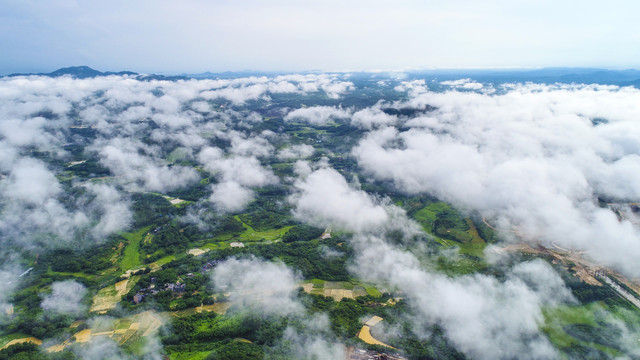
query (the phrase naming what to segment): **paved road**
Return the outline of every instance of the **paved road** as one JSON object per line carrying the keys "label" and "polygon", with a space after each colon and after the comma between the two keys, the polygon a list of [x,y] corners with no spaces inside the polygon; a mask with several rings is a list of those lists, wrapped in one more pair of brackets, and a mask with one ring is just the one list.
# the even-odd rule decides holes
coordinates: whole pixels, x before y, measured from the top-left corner
{"label": "paved road", "polygon": [[602,279],[617,292],[623,297],[632,303],[637,307],[640,308],[640,300],[636,297],[628,292],[620,286],[607,276],[604,275],[599,277]]}

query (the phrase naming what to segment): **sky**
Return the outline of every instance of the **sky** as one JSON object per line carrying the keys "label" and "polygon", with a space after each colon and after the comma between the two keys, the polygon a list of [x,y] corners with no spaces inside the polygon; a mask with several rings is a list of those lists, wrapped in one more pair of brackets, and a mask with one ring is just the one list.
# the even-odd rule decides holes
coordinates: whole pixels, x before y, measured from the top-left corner
{"label": "sky", "polygon": [[621,0],[602,1],[534,0],[445,1],[413,0],[296,1],[292,0],[202,1],[150,1],[0,0],[0,73],[51,71],[64,66],[87,65],[102,71],[130,70],[139,72],[188,73],[249,70],[276,71],[321,70],[325,71],[386,70],[425,68],[484,68],[565,66],[572,67],[640,68],[640,25],[635,17],[640,11],[640,2]]}

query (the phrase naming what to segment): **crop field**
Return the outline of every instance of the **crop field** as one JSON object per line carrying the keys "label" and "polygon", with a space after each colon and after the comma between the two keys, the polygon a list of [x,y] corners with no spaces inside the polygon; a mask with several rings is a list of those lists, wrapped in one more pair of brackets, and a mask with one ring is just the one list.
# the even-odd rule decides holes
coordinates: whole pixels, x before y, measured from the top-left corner
{"label": "crop field", "polygon": [[122,280],[113,285],[108,286],[98,291],[98,293],[94,296],[92,304],[90,308],[90,312],[104,312],[115,307],[117,303],[121,300],[122,296],[131,290],[137,281],[138,277],[137,276],[133,276],[128,279]]}
{"label": "crop field", "polygon": [[320,295],[333,298],[336,301],[341,301],[342,298],[354,299],[360,296],[370,295],[376,297],[380,297],[381,294],[375,287],[352,282],[348,281],[340,282],[326,281],[318,279],[312,279],[312,281],[301,284],[304,291],[311,294]]}
{"label": "crop field", "polygon": [[373,345],[377,345],[392,348],[391,346],[380,341],[374,338],[371,333],[371,328],[384,319],[377,316],[374,316],[364,325],[362,327],[357,336],[362,340],[367,343]]}
{"label": "crop field", "polygon": [[144,338],[157,332],[160,327],[164,322],[163,318],[157,313],[150,311],[146,311],[141,313],[125,318],[115,320],[111,322],[103,324],[100,327],[92,329],[85,329],[77,332],[69,339],[61,343],[48,347],[47,350],[51,352],[58,352],[63,350],[74,343],[90,343],[95,337],[104,336],[111,338],[120,345],[125,345],[142,349],[142,344],[145,340]]}

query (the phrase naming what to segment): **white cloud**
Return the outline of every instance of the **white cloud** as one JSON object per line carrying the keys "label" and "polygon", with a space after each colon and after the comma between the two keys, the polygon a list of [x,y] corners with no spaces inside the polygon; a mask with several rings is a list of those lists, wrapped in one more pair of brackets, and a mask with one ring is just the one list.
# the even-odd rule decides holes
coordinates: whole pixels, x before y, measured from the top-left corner
{"label": "white cloud", "polygon": [[83,285],[73,280],[67,280],[65,281],[54,282],[52,285],[52,292],[44,297],[41,303],[41,307],[46,311],[50,311],[58,314],[73,315],[78,315],[86,311],[87,306],[81,303],[87,291]]}
{"label": "white cloud", "polygon": [[383,207],[379,205],[367,193],[353,189],[337,171],[329,168],[321,168],[308,175],[304,180],[297,181],[294,185],[298,192],[291,196],[290,200],[295,206],[294,214],[296,218],[306,221],[319,227],[332,226],[337,228],[360,232],[379,227],[387,222],[389,216]]}
{"label": "white cloud", "polygon": [[239,259],[231,258],[215,267],[212,274],[212,279],[217,291],[230,293],[231,302],[243,309],[248,309],[259,314],[283,316],[302,313],[305,308],[296,300],[296,291],[300,278],[285,265],[281,263],[275,263],[254,258],[246,259]]}
{"label": "white cloud", "polygon": [[268,140],[259,136],[246,138],[235,133],[232,133],[231,138],[231,147],[230,152],[237,155],[246,156],[267,157],[271,155],[273,151],[273,147]]}
{"label": "white cloud", "polygon": [[85,229],[90,225],[90,220],[88,215],[81,211],[70,210],[57,199],[63,190],[52,172],[48,170],[41,161],[29,158],[22,158],[17,160],[8,176],[0,180],[0,193],[4,201],[0,210],[0,232],[4,235],[0,239],[5,244],[21,244],[28,247],[35,245],[34,241],[38,241],[38,246],[61,246],[73,240],[78,230]]}
{"label": "white cloud", "polygon": [[483,84],[479,83],[468,78],[463,79],[444,81],[440,82],[440,84],[447,86],[468,90],[479,90],[483,88]]}
{"label": "white cloud", "polygon": [[313,125],[323,125],[332,119],[345,119],[350,116],[350,112],[341,108],[329,106],[311,106],[313,107],[302,108],[294,110],[288,113],[284,118],[285,121],[299,121],[306,122]]}
{"label": "white cloud", "polygon": [[[632,275],[638,275],[638,269],[630,265],[640,254],[640,233],[626,222],[619,223],[612,212],[599,206],[596,197],[621,201],[637,201],[640,197],[640,189],[633,182],[622,180],[640,176],[640,131],[636,121],[640,116],[640,91],[626,88],[590,86],[569,86],[519,85],[503,94],[493,96],[467,92],[423,93],[416,95],[406,104],[421,109],[428,104],[437,108],[420,127],[402,131],[390,128],[370,132],[353,150],[360,166],[377,179],[391,180],[400,189],[408,193],[429,193],[465,209],[476,210],[510,233],[513,226],[525,240],[547,243],[555,242],[563,246],[590,251],[589,256]],[[606,123],[594,126],[591,121],[596,118],[608,119]]]}
{"label": "white cloud", "polygon": [[539,359],[554,358],[558,355],[548,340],[538,329],[543,322],[542,307],[573,300],[570,293],[556,273],[544,261],[538,260],[517,265],[508,273],[504,282],[493,277],[477,274],[451,278],[445,275],[426,271],[413,254],[399,249],[374,236],[356,236],[352,242],[356,248],[356,262],[352,268],[355,273],[368,281],[397,287],[417,312],[417,316],[413,316],[414,330],[418,336],[423,336],[426,328],[434,324],[440,325],[447,336],[459,350],[472,358],[480,359],[513,358]]}
{"label": "white cloud", "polygon": [[98,215],[99,219],[98,223],[94,225],[93,231],[95,238],[103,238],[116,232],[125,230],[129,226],[133,216],[131,211],[129,202],[124,199],[122,195],[118,190],[111,186],[103,184],[87,184],[86,186],[90,193],[94,194],[96,197],[92,203],[93,209],[93,213]]}
{"label": "white cloud", "polygon": [[139,141],[126,138],[114,138],[102,145],[93,146],[99,153],[102,162],[115,176],[123,181],[125,185],[135,190],[158,191],[165,191],[188,185],[198,180],[199,176],[195,170],[189,167],[179,166],[170,167],[158,158],[157,149],[144,145]]}
{"label": "white cloud", "polygon": [[41,204],[57,196],[63,190],[52,172],[47,169],[44,163],[38,160],[27,158],[23,158],[14,164],[8,177],[0,182],[0,189],[6,198],[34,205]]}
{"label": "white cloud", "polygon": [[201,150],[199,156],[199,160],[203,165],[205,169],[215,174],[219,174],[223,181],[232,181],[244,186],[250,187],[254,187],[277,183],[277,177],[269,170],[262,167],[259,161],[254,157],[233,156],[226,158],[222,158],[222,151],[217,148],[208,147]]}
{"label": "white cloud", "polygon": [[361,110],[354,113],[351,119],[351,124],[357,127],[369,130],[386,126],[393,125],[397,122],[397,117],[393,115],[389,115],[385,113],[381,110],[379,105],[367,108]]}
{"label": "white cloud", "polygon": [[336,341],[334,335],[330,333],[330,323],[327,314],[316,314],[310,315],[302,321],[303,330],[290,326],[286,328],[282,340],[288,347],[290,355],[296,359],[344,359],[346,356],[346,349],[344,345]]}
{"label": "white cloud", "polygon": [[216,207],[219,211],[226,212],[237,212],[245,208],[248,203],[254,199],[254,193],[252,190],[232,181],[226,181],[211,186],[213,192],[209,199]]}
{"label": "white cloud", "polygon": [[315,151],[312,145],[301,144],[299,145],[295,145],[288,147],[283,148],[278,152],[277,157],[282,160],[299,159],[304,159],[309,157],[313,155]]}

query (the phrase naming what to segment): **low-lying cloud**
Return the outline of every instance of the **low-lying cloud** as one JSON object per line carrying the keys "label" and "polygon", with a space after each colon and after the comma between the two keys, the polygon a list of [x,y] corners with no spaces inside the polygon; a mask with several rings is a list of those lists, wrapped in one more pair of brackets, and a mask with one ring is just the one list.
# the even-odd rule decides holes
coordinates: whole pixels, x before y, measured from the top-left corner
{"label": "low-lying cloud", "polygon": [[81,315],[88,307],[82,303],[82,301],[87,291],[84,285],[73,280],[68,280],[66,281],[54,282],[51,286],[52,290],[50,294],[46,295],[41,302],[41,306],[45,311],[49,311],[57,314],[70,315]]}
{"label": "low-lying cloud", "polygon": [[243,259],[231,258],[215,267],[212,275],[212,279],[217,291],[224,293],[229,293],[229,298],[232,303],[242,309],[248,309],[253,312],[265,315],[275,315],[284,316],[294,314],[300,314],[305,308],[296,300],[296,290],[300,281],[300,277],[282,263],[276,263],[260,260],[255,258]]}
{"label": "low-lying cloud", "polygon": [[640,136],[637,120],[640,116],[640,90],[610,87],[521,85],[513,88],[500,95],[486,95],[470,92],[418,93],[404,105],[420,108],[430,105],[438,109],[429,114],[429,118],[404,131],[391,127],[369,132],[352,151],[366,173],[382,180],[390,180],[400,189],[409,194],[428,193],[465,209],[477,211],[503,230],[504,236],[516,231],[520,239],[547,244],[554,242],[566,247],[590,251],[590,257],[633,275],[638,275],[638,269],[631,265],[640,254],[640,235],[627,221],[620,222],[610,210],[601,207],[598,200],[629,202],[640,199],[640,188],[630,179],[640,176]]}
{"label": "low-lying cloud", "polygon": [[284,121],[299,121],[308,123],[314,125],[324,125],[334,119],[345,119],[350,118],[351,112],[338,107],[326,106],[313,106],[304,108],[297,109],[290,112],[284,117]]}
{"label": "low-lying cloud", "polygon": [[541,260],[536,260],[519,264],[509,271],[504,282],[490,276],[475,274],[453,278],[424,269],[414,255],[391,245],[376,236],[358,236],[352,241],[357,249],[356,265],[352,269],[356,274],[366,280],[381,284],[387,283],[401,291],[418,314],[413,318],[416,334],[420,337],[430,325],[439,324],[456,347],[470,357],[479,359],[514,358],[541,359],[554,358],[558,355],[547,338],[542,333],[539,328],[544,321],[542,313],[542,307],[572,301],[572,297],[560,278],[547,263]]}

